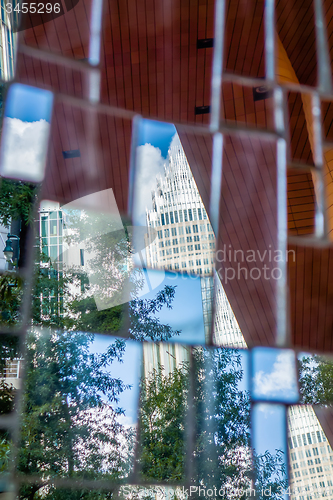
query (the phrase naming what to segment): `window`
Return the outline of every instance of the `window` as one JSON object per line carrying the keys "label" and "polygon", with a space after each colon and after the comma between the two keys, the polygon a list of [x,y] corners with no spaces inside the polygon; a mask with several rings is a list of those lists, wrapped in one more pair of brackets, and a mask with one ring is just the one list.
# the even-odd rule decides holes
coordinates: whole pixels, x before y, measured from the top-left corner
{"label": "window", "polygon": [[165,229],[164,232],[164,237],[169,237],[170,233],[169,229]]}
{"label": "window", "polygon": [[181,264],[182,268],[186,268],[186,262],[182,262]]}
{"label": "window", "polygon": [[193,251],[193,245],[188,245],[187,249],[188,247],[188,251]]}
{"label": "window", "polygon": [[180,244],[185,243],[185,238],[183,237],[182,236],[179,240]]}
{"label": "window", "polygon": [[192,238],[193,237],[189,236],[186,238],[187,242],[187,243],[192,242]]}
{"label": "window", "polygon": [[182,210],[179,210],[179,222],[183,222],[183,214]]}
{"label": "window", "polygon": [[167,213],[165,213],[165,217],[166,225],[170,224],[169,223],[169,214]]}
{"label": "window", "polygon": [[158,238],[161,239],[163,237],[162,232],[162,230],[158,230]]}
{"label": "window", "polygon": [[179,221],[178,217],[178,213],[176,210],[174,213],[175,223],[178,223]]}
{"label": "window", "polygon": [[196,259],[196,263],[197,267],[199,265],[201,265],[201,259]]}
{"label": "window", "polygon": [[191,227],[190,226],[186,226],[185,230],[186,228],[186,234],[191,234]]}
{"label": "window", "polygon": [[313,455],[316,456],[317,455],[318,457],[319,453],[318,452],[318,448],[316,447],[314,448],[313,449]]}
{"label": "window", "polygon": [[200,244],[195,244],[195,250],[200,250]]}
{"label": "window", "polygon": [[179,235],[183,235],[184,233],[184,226],[183,228],[182,226],[178,228],[178,233]]}
{"label": "window", "polygon": [[198,235],[195,235],[194,237],[194,241],[199,241],[199,239],[200,239]]}
{"label": "window", "polygon": [[197,226],[196,224],[192,226],[193,229],[193,233],[198,233],[198,224]]}
{"label": "window", "polygon": [[179,251],[178,247],[174,247],[173,249],[173,253],[176,254],[180,253],[179,252]]}
{"label": "window", "polygon": [[165,242],[165,246],[171,246],[171,241],[170,240],[166,240]]}
{"label": "window", "polygon": [[202,213],[201,208],[198,208],[198,216],[199,220],[202,220]]}
{"label": "window", "polygon": [[186,209],[183,210],[184,214],[184,221],[187,222],[188,222],[188,214]]}
{"label": "window", "polygon": [[170,223],[173,224],[174,222],[173,212],[170,212]]}
{"label": "window", "polygon": [[172,236],[177,236],[177,229],[175,228],[171,228],[171,232]]}
{"label": "window", "polygon": [[188,209],[189,221],[192,221],[193,220],[192,213],[192,209]]}
{"label": "window", "polygon": [[159,248],[163,248],[164,246],[164,242],[162,241],[160,242],[159,243]]}

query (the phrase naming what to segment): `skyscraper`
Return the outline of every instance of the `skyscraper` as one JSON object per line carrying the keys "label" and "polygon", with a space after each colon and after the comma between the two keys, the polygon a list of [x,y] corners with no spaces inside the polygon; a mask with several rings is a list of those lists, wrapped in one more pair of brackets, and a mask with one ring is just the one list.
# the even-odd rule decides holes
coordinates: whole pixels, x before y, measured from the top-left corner
{"label": "skyscraper", "polygon": [[[232,347],[246,347],[246,343],[240,330],[218,276],[213,274],[215,245],[215,236],[178,135],[177,133],[172,140],[164,167],[164,174],[156,177],[156,185],[151,194],[153,208],[146,211],[146,222],[148,230],[145,241],[148,268],[159,268],[194,273],[198,275],[201,282],[201,290],[206,339],[209,339],[212,315],[212,305],[214,290],[214,277],[217,284],[215,292],[215,314],[213,330],[214,340],[218,345],[228,345]],[[144,345],[145,374],[149,373],[152,367],[163,366],[168,373],[180,363],[188,359],[188,348],[169,343],[156,345]]]}
{"label": "skyscraper", "polygon": [[289,408],[288,421],[288,427],[289,431],[288,442],[289,453],[291,469],[290,476],[290,489],[296,492],[291,496],[291,500],[298,498],[302,500],[308,500],[315,498],[324,497],[329,499],[333,499],[333,451],[311,406],[306,405],[304,406],[292,406]]}
{"label": "skyscraper", "polygon": [[[206,331],[208,336],[211,319],[211,299],[213,291],[213,279],[212,275],[215,244],[215,237],[180,141],[177,134],[172,141],[164,168],[164,176],[159,176],[156,180],[156,187],[152,192],[152,209],[147,210],[146,220],[148,231],[146,238],[147,267],[194,272],[200,276]],[[324,488],[329,498],[333,498],[332,480],[333,464],[333,453],[312,407],[308,406],[291,406],[289,412],[288,420],[289,428],[289,449],[291,468],[291,489],[296,488],[296,493],[291,499],[309,500],[320,497]],[[247,346],[218,275],[215,274],[216,285],[215,294],[215,313],[213,325],[213,341],[218,345],[243,348]],[[144,344],[144,366],[146,375],[159,365],[164,366],[167,374],[188,358],[188,348],[167,342],[162,344]]]}

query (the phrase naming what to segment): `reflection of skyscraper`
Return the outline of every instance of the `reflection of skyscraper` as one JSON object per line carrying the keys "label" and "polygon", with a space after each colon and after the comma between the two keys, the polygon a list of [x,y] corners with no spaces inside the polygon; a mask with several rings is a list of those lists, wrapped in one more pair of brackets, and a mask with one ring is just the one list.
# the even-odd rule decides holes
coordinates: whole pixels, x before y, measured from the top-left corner
{"label": "reflection of skyscraper", "polygon": [[[5,1],[6,0],[1,0],[1,21],[0,44],[1,49],[0,54],[1,59],[0,62],[1,80],[7,81],[12,79],[14,75],[15,62],[14,62],[16,47],[16,33],[13,33],[13,23],[17,22],[16,16],[19,14],[14,11],[10,13]],[[9,5],[13,10],[17,4],[16,0],[12,0]]]}
{"label": "reflection of skyscraper", "polygon": [[295,490],[295,494],[291,495],[291,500],[298,498],[302,500],[324,497],[329,499],[333,499],[333,451],[327,440],[325,435],[312,407],[310,406],[291,406],[289,410],[288,421],[289,435],[288,440],[291,471],[290,476],[290,484],[291,490]]}
{"label": "reflection of skyscraper", "polygon": [[[152,193],[152,210],[147,210],[146,220],[148,230],[146,241],[147,267],[167,269],[193,273],[200,275],[206,336],[208,339],[211,322],[213,286],[214,280],[212,275],[214,266],[215,236],[213,231],[178,135],[175,135],[169,149],[167,162],[164,167],[164,175],[156,178],[156,186]],[[214,323],[214,337],[217,344],[224,345],[247,347],[236,320],[218,277],[216,275],[216,281],[218,285],[216,295],[216,311]],[[181,362],[187,359],[188,349],[176,347],[172,344],[164,344],[159,346],[146,344],[144,354],[146,374],[159,364],[165,367],[167,373]]]}

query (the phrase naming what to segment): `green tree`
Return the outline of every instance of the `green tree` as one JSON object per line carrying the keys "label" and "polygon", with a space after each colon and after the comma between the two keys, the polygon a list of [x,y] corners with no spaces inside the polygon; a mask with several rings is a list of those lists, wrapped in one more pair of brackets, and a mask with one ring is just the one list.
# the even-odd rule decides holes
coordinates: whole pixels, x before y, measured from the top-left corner
{"label": "green tree", "polygon": [[140,437],[141,441],[140,458],[141,472],[144,480],[152,480],[178,482],[184,479],[185,453],[185,421],[187,409],[187,392],[188,370],[184,367],[174,369],[169,375],[163,375],[161,369],[153,371],[142,383],[140,411],[141,430]]}
{"label": "green tree", "polygon": [[299,359],[299,382],[301,397],[301,401],[306,404],[320,404],[326,406],[332,406],[333,402],[333,360],[325,356],[313,355],[311,356],[304,356]]}
{"label": "green tree", "polygon": [[280,499],[280,488],[286,488],[285,458],[279,449],[274,455],[267,452],[261,455],[254,454],[255,477],[251,463],[250,434],[250,402],[248,392],[238,388],[243,376],[240,353],[236,350],[196,348],[193,352],[193,369],[189,371],[189,365],[185,364],[168,375],[163,375],[163,369],[155,370],[142,382],[140,428],[141,447],[140,464],[143,477],[146,481],[159,481],[180,482],[185,476],[186,427],[188,408],[189,376],[194,373],[194,406],[191,410],[195,417],[191,424],[195,426],[194,448],[191,457],[193,475],[191,479],[192,485],[211,487],[225,487],[223,498],[238,498],[235,493],[250,488],[252,478],[257,492],[257,497],[261,498],[261,489],[271,487],[272,498]]}
{"label": "green tree", "polygon": [[87,479],[103,477],[111,479],[121,479],[124,475],[125,462],[128,458],[124,452],[123,441],[130,437],[117,418],[123,411],[114,405],[118,402],[119,393],[129,388],[119,379],[113,378],[107,368],[116,360],[121,360],[125,349],[125,341],[117,339],[111,343],[104,354],[91,354],[89,349],[93,341],[93,335],[74,332],[54,332],[48,335],[38,331],[28,337],[26,357],[27,371],[24,412],[22,422],[22,441],[20,451],[19,469],[22,473],[40,476],[42,480],[36,484],[23,486],[20,496],[23,500],[38,498],[37,493],[52,477],[82,477]]}

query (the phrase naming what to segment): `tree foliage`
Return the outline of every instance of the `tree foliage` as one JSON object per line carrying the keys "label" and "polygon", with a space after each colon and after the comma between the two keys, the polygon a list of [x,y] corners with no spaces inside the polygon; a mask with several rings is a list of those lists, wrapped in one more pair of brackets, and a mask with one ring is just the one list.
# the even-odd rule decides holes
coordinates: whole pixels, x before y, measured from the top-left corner
{"label": "tree foliage", "polygon": [[114,361],[122,359],[126,342],[118,339],[114,340],[103,354],[92,354],[89,349],[93,341],[93,336],[76,332],[54,332],[50,335],[37,331],[29,336],[26,355],[27,371],[24,412],[22,423],[22,441],[20,451],[19,469],[22,473],[41,476],[41,483],[25,486],[21,492],[21,498],[36,498],[34,494],[43,487],[47,479],[55,477],[80,477],[88,479],[102,477],[113,479],[121,479],[124,475],[128,458],[124,452],[124,440],[129,437],[126,430],[119,422],[117,416],[123,412],[116,406],[120,393],[128,388],[121,380],[111,376],[108,368]]}
{"label": "tree foliage", "polygon": [[0,189],[1,194],[0,199],[0,224],[6,226],[12,221],[17,219],[21,219],[23,224],[27,226],[33,223],[32,206],[36,200],[38,187],[36,185],[19,181],[13,181],[2,177]]}
{"label": "tree foliage", "polygon": [[141,442],[140,461],[142,476],[146,480],[178,482],[184,479],[185,453],[185,421],[187,408],[188,376],[187,369],[181,367],[174,369],[169,375],[164,376],[161,370],[154,370],[147,378],[142,381],[141,401],[140,408],[141,431],[140,436]]}
{"label": "tree foliage", "polygon": [[303,403],[308,404],[320,404],[326,406],[333,406],[333,360],[327,357],[316,355],[311,356],[304,356],[299,361],[299,370],[300,374],[299,381],[301,397]]}
{"label": "tree foliage", "polygon": [[286,487],[285,457],[282,451],[278,450],[273,455],[268,451],[263,455],[254,454],[255,478],[251,461],[250,436],[250,402],[248,392],[238,388],[243,376],[240,354],[237,350],[195,348],[194,353],[194,363],[192,372],[186,363],[169,374],[165,374],[162,369],[153,371],[142,383],[140,427],[141,448],[140,463],[143,479],[153,481],[181,482],[185,475],[186,425],[188,413],[189,376],[194,374],[194,406],[191,410],[194,415],[193,425],[195,429],[194,448],[190,457],[192,471],[191,484],[208,488],[224,488],[223,498],[238,498],[236,491],[240,491],[239,496],[254,484],[257,497],[261,498],[262,489],[270,488],[272,492],[271,498],[277,499],[281,497],[282,488]]}

